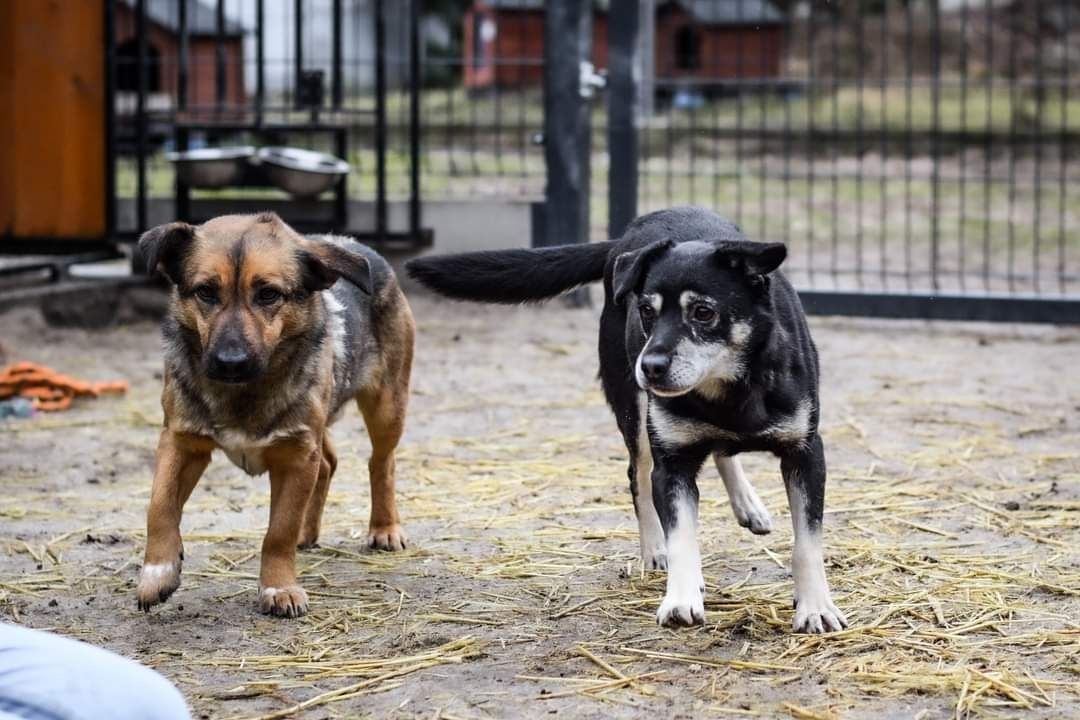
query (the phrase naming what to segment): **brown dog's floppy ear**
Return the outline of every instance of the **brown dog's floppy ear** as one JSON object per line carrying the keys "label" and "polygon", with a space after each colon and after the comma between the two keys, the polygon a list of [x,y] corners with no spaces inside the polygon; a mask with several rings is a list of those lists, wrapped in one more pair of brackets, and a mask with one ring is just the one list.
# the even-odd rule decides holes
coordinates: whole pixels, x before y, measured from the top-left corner
{"label": "brown dog's floppy ear", "polygon": [[159,270],[172,284],[179,284],[183,261],[190,243],[194,236],[194,229],[191,225],[181,222],[173,222],[150,229],[140,237],[137,247],[138,254],[143,259],[146,272],[152,274]]}
{"label": "brown dog's floppy ear", "polygon": [[343,277],[366,294],[371,295],[373,285],[370,266],[366,258],[358,253],[353,253],[336,244],[327,242],[314,242],[301,252],[301,260],[304,270],[304,277],[303,281],[305,289],[312,292],[326,289],[332,286],[339,278]]}
{"label": "brown dog's floppy ear", "polygon": [[627,294],[636,289],[640,284],[649,263],[672,244],[670,240],[661,240],[636,250],[620,254],[615,260],[613,268],[613,299],[617,304],[621,304]]}

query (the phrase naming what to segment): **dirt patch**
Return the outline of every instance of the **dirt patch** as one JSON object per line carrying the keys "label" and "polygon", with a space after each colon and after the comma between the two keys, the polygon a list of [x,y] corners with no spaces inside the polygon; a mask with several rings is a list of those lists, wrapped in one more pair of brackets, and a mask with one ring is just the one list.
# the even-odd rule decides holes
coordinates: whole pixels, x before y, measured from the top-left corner
{"label": "dirt patch", "polygon": [[790,530],[776,459],[749,455],[746,469],[778,522],[774,534],[758,539],[736,525],[714,470],[701,477],[707,625],[695,630],[661,630],[653,614],[663,592],[663,575],[641,572],[621,442],[595,379],[596,310],[482,308],[413,297],[420,333],[410,422],[398,463],[401,510],[413,544],[401,555],[362,550],[367,518],[366,439],[356,411],[334,426],[341,461],[329,498],[321,548],[300,554],[301,578],[312,595],[312,613],[297,622],[264,618],[255,611],[258,546],[268,515],[269,486],[217,458],[190,500],[183,524],[187,557],[182,587],[169,603],[147,615],[136,611],[132,585],[140,562],[159,407],[161,357],[157,329],[147,322],[96,332],[52,330],[28,309],[0,316],[0,339],[11,360],[30,359],[94,381],[125,377],[133,386],[126,398],[90,401],[65,414],[0,424],[0,617],[97,643],[153,666],[175,681],[201,717],[342,717],[699,716],[894,717],[997,716],[1062,717],[1080,714],[1080,383],[1080,330],[813,319],[823,365],[823,427],[830,470],[825,542],[831,583],[853,629],[827,638],[791,634]]}

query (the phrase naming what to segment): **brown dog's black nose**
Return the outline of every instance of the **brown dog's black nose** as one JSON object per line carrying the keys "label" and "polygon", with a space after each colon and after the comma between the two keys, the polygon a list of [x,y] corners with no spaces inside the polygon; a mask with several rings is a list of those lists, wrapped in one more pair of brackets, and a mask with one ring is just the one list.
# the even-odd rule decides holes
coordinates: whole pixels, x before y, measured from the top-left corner
{"label": "brown dog's black nose", "polygon": [[670,358],[667,354],[659,353],[647,353],[641,359],[641,365],[642,371],[646,379],[650,381],[657,381],[663,379],[666,375],[670,367],[671,362]]}
{"label": "brown dog's black nose", "polygon": [[233,344],[227,344],[216,349],[211,356],[207,369],[207,374],[211,379],[226,382],[241,383],[250,381],[257,375],[258,369],[257,364],[254,359],[243,347]]}

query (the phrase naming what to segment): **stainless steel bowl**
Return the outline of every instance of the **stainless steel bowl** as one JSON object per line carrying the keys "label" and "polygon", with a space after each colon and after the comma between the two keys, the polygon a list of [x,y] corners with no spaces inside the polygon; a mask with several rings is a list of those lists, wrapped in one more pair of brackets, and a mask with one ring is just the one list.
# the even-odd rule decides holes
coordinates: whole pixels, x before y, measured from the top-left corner
{"label": "stainless steel bowl", "polygon": [[346,162],[329,154],[289,147],[266,147],[258,150],[257,157],[267,178],[281,189],[296,197],[313,197],[329,189],[343,176],[349,172],[351,166]]}
{"label": "stainless steel bowl", "polygon": [[178,179],[191,187],[218,188],[234,184],[242,177],[247,163],[255,153],[255,148],[251,146],[233,146],[217,148],[204,148],[185,151],[166,153],[166,159],[173,163]]}

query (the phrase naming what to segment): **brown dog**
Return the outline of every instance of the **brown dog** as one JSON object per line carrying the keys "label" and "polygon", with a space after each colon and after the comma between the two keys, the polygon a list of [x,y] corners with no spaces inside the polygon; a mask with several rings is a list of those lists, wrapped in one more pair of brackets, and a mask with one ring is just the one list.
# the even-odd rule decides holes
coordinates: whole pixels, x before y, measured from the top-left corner
{"label": "brown dog", "polygon": [[259,604],[261,612],[292,618],[306,613],[309,598],[296,581],[295,549],[314,545],[318,539],[323,508],[337,460],[327,430],[351,397],[357,400],[374,447],[369,465],[372,500],[368,546],[388,550],[402,550],[406,542],[395,504],[395,449],[404,428],[414,341],[414,322],[390,265],[377,253],[348,238],[299,235],[273,213],[219,217],[196,227],[179,222],[150,229],[138,242],[150,272],[159,271],[174,285],[170,310],[164,322],[165,368],[162,400],[165,426],[160,438],[148,516],[146,553],[136,592],[141,610],[165,601],[179,586],[183,549],[179,526],[183,507],[217,448],[251,476],[269,471],[271,498],[269,527],[262,546]]}

